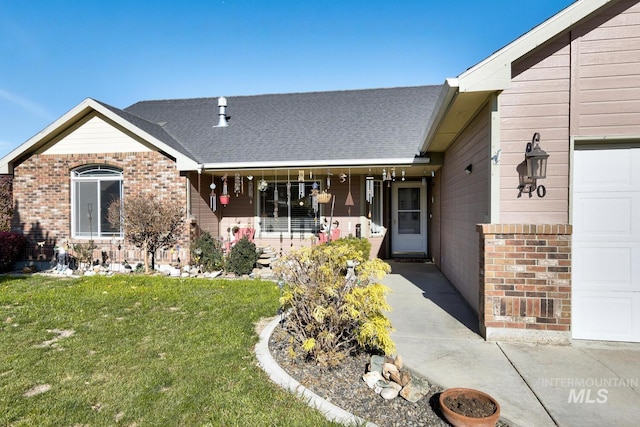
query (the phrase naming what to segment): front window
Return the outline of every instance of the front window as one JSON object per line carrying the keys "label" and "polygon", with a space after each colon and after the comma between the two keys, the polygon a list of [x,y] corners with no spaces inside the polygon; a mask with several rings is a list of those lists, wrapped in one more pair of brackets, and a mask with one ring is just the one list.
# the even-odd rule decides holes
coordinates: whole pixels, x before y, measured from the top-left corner
{"label": "front window", "polygon": [[319,227],[319,210],[322,204],[314,203],[311,193],[313,188],[313,182],[296,182],[288,183],[269,183],[264,191],[259,191],[259,208],[260,228],[262,233],[316,233]]}
{"label": "front window", "polygon": [[72,235],[76,238],[101,238],[122,237],[119,227],[113,228],[107,219],[108,210],[111,203],[115,201],[121,203],[122,199],[123,179],[123,174],[121,169],[111,167],[103,165],[94,165],[76,169],[71,173],[72,187]]}

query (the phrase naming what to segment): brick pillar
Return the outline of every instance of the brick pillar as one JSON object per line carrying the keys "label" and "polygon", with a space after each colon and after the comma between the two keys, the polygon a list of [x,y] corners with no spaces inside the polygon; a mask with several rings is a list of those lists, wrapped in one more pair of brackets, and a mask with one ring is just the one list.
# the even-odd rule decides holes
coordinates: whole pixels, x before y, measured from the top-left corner
{"label": "brick pillar", "polygon": [[479,313],[481,330],[487,340],[511,340],[537,342],[569,342],[571,319],[571,240],[572,226],[563,224],[480,224],[476,227],[480,235],[480,308]]}

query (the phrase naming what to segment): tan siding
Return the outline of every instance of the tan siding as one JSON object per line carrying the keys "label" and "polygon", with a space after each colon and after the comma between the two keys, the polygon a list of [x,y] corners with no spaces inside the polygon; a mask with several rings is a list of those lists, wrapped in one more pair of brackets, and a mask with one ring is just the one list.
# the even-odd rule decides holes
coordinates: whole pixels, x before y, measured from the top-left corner
{"label": "tan siding", "polygon": [[578,136],[627,135],[640,135],[640,121],[637,117],[640,113],[640,4],[636,1],[621,1],[574,32],[573,49],[575,53],[573,60],[574,72],[574,79],[572,83],[574,96],[574,106],[572,110],[573,132]]}
{"label": "tan siding", "polygon": [[107,153],[138,152],[147,152],[151,150],[128,135],[107,122],[99,116],[93,116],[70,129],[60,138],[54,141],[52,146],[46,149],[43,154],[53,155],[68,154],[79,154],[84,153],[88,154]]}
{"label": "tan siding", "polygon": [[[438,198],[433,205],[440,210],[440,215],[435,224],[440,223],[440,230],[434,232],[441,242],[439,250],[436,243],[433,249],[442,271],[449,278],[475,310],[478,310],[478,255],[478,238],[475,224],[486,222],[489,211],[488,169],[489,163],[489,130],[490,110],[487,105],[478,115],[446,152],[444,165],[436,179],[434,198]],[[468,164],[474,165],[472,174],[463,173]]]}
{"label": "tan siding", "polygon": [[[219,213],[215,213],[211,211],[209,201],[210,188],[211,180],[211,176],[206,175],[202,175],[199,181],[197,172],[190,172],[188,176],[190,185],[190,194],[191,198],[190,202],[191,208],[190,216],[196,221],[193,224],[194,229],[192,231],[196,237],[204,232],[208,232],[215,237],[219,236]],[[218,212],[222,206],[218,202],[217,208]],[[198,191],[200,187],[200,194]]]}
{"label": "tan siding", "polygon": [[[569,139],[570,67],[570,37],[566,35],[532,53],[530,57],[524,58],[513,65],[513,85],[500,95],[501,113],[501,131],[500,135],[502,152],[501,161],[500,222],[505,224],[512,223],[563,223],[568,221],[568,199]],[[534,194],[530,199],[526,193],[519,197],[518,186],[520,182],[518,167],[523,162],[526,145],[532,138],[535,131],[541,134],[541,147],[550,154],[546,179],[538,182],[546,187],[547,193],[543,199]]]}

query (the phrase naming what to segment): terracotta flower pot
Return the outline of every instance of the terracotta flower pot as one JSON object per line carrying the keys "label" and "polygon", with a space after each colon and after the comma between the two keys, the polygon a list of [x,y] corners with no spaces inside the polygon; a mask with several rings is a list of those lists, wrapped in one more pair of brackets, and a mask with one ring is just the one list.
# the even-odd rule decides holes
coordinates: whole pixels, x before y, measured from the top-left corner
{"label": "terracotta flower pot", "polygon": [[[442,412],[446,419],[455,427],[492,427],[496,425],[500,416],[500,405],[493,397],[481,391],[467,388],[453,388],[446,390],[440,394],[439,401]],[[495,410],[491,415],[479,417],[474,417],[460,414],[451,409],[445,402],[446,398],[457,399],[465,399],[476,400],[480,403],[487,403],[492,402],[495,406]]]}
{"label": "terracotta flower pot", "polygon": [[220,202],[223,206],[227,206],[228,205],[230,200],[230,196],[228,195],[220,195]]}

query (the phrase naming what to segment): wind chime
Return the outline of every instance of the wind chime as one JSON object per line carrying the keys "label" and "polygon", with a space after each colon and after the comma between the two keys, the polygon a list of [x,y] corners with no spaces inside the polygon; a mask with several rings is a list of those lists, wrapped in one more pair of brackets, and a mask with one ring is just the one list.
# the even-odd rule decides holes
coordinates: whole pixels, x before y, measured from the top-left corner
{"label": "wind chime", "polygon": [[253,177],[254,176],[250,175],[246,178],[248,179],[248,192],[249,196],[250,204],[252,204],[254,194],[253,193]]}
{"label": "wind chime", "polygon": [[[349,168],[348,175],[348,192],[345,204],[348,208],[348,212],[349,218],[351,215],[351,207],[355,205],[352,195],[351,190],[351,173]],[[344,183],[347,177],[346,177],[343,172],[340,177],[340,182]]]}
{"label": "wind chime", "polygon": [[217,186],[214,182],[214,178],[212,176],[212,182],[210,185],[211,192],[210,193],[210,208],[212,212],[216,212],[217,208],[217,206],[215,190]]}
{"label": "wind chime", "polygon": [[241,174],[237,171],[234,176],[234,194],[238,197],[240,193],[243,193],[243,182]]}
{"label": "wind chime", "polygon": [[372,176],[367,176],[366,179],[366,201],[367,201],[369,205],[368,218],[372,218],[371,207],[373,202],[374,196],[374,177]]}
{"label": "wind chime", "polygon": [[278,219],[279,199],[278,187],[277,172],[276,173],[275,177],[274,194],[274,208],[273,215],[274,219]]}
{"label": "wind chime", "polygon": [[299,170],[298,179],[298,199],[302,201],[305,197],[305,185],[304,181],[305,179],[304,174],[304,170]]}

